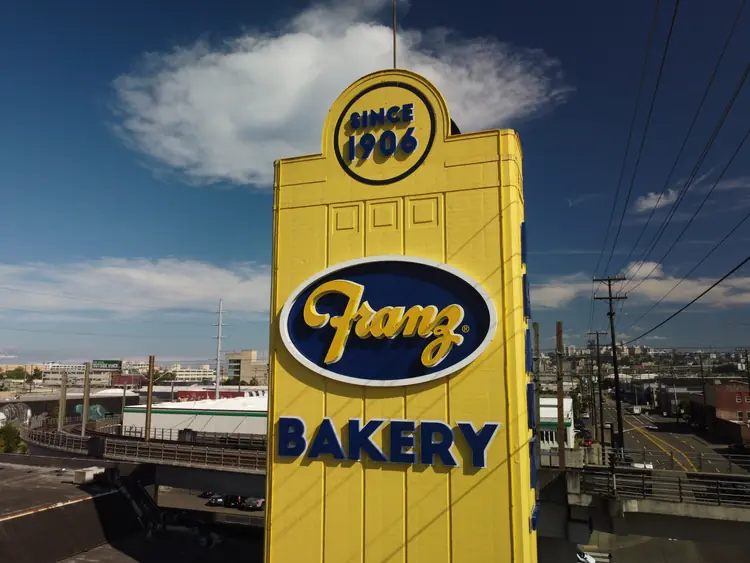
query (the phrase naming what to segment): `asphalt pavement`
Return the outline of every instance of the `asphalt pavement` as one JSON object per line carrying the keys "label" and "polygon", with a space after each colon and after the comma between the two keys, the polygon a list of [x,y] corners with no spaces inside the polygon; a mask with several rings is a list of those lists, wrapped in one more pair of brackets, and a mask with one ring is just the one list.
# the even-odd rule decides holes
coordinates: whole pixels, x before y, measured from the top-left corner
{"label": "asphalt pavement", "polygon": [[[704,437],[699,435],[684,421],[678,422],[673,418],[667,418],[654,414],[631,415],[625,412],[627,405],[623,403],[624,440],[625,448],[637,463],[644,458],[654,464],[654,469],[671,470],[683,470],[687,472],[698,472],[724,474],[747,474],[746,469],[730,461],[728,456],[723,455],[726,451],[725,445],[711,443]],[[604,405],[605,416],[603,420],[612,424],[612,433],[616,433],[617,421],[615,401],[609,400]],[[605,440],[609,443],[609,431],[605,429]],[[643,456],[638,456],[639,452],[644,452]]]}
{"label": "asphalt pavement", "polygon": [[663,538],[653,538],[637,536],[616,536],[600,532],[594,532],[592,539],[592,545],[581,547],[588,552],[605,552],[611,554],[611,563],[712,563],[728,561],[741,561],[746,558],[746,547],[740,542],[730,545],[719,543],[701,543]]}
{"label": "asphalt pavement", "polygon": [[[158,504],[160,507],[214,513],[231,517],[231,521],[240,523],[245,521],[248,525],[259,526],[263,526],[264,518],[264,511],[244,511],[237,508],[228,508],[221,506],[208,506],[208,499],[200,498],[200,491],[194,491],[183,489],[164,487],[159,487]],[[224,522],[228,519],[223,518]]]}
{"label": "asphalt pavement", "polygon": [[73,470],[63,470],[55,468],[26,466],[0,463],[0,520],[51,506],[60,503],[89,498],[94,495],[108,491],[108,487],[99,486],[94,484],[80,486],[73,484]]}

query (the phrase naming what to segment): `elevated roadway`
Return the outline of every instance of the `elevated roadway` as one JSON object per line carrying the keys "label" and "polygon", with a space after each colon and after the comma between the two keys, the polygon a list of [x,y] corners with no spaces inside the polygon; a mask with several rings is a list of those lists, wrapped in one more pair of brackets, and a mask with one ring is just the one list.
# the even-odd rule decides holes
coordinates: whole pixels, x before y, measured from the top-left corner
{"label": "elevated roadway", "polygon": [[[644,456],[670,468],[665,470],[645,470],[591,463],[563,472],[553,469],[543,470],[539,480],[539,534],[543,536],[585,545],[595,531],[625,535],[647,535],[701,541],[734,542],[742,538],[750,520],[750,475],[743,471],[732,474],[693,471],[697,459],[686,453],[680,464],[672,463],[674,454],[657,449],[639,451]],[[136,464],[151,468],[149,484],[166,485],[182,489],[211,490],[250,496],[263,495],[265,490],[266,455],[264,451],[214,447],[184,443],[152,442],[114,437],[93,436],[87,438],[40,428],[23,428],[23,435],[30,443],[57,451],[75,453],[114,463]]]}

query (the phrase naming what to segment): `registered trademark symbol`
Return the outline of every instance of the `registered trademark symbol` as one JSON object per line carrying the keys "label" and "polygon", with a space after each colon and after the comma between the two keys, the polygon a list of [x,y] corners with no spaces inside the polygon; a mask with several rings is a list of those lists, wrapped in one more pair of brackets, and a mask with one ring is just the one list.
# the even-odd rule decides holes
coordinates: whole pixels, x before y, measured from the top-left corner
{"label": "registered trademark symbol", "polygon": [[461,327],[461,331],[464,333],[468,333],[470,331],[470,327],[468,325],[464,325]]}

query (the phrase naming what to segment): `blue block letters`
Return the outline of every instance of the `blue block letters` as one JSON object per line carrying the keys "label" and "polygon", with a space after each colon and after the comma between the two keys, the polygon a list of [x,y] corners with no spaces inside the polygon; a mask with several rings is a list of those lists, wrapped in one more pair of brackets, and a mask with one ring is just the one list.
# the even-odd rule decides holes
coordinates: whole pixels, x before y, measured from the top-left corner
{"label": "blue block letters", "polygon": [[[332,420],[325,417],[314,433],[308,448],[305,422],[299,418],[281,416],[278,423],[277,450],[280,457],[299,457],[304,455],[309,459],[320,459],[326,456],[333,460],[361,461],[363,452],[374,462],[433,465],[437,457],[446,467],[458,467],[459,463],[453,451],[453,446],[460,435],[468,448],[465,464],[475,468],[487,468],[487,451],[500,426],[499,423],[489,422],[484,424],[477,430],[471,422],[457,422],[456,429],[441,421],[428,421],[371,419],[363,425],[361,419],[349,419],[345,430],[348,435],[345,447]],[[383,432],[383,443],[389,444],[388,454],[372,440],[373,435],[384,427],[387,421],[389,426]]]}

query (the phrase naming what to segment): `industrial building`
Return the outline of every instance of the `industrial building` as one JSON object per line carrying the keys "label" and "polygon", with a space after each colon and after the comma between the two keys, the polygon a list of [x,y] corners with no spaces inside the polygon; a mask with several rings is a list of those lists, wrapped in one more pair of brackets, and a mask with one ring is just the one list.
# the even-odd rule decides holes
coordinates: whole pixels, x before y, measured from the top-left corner
{"label": "industrial building", "polygon": [[[558,448],[557,436],[558,418],[557,401],[557,397],[540,397],[540,428],[539,433],[540,447],[542,451],[547,451]],[[566,396],[563,400],[563,412],[565,428],[565,448],[572,448],[574,443],[573,406],[572,398]]]}
{"label": "industrial building", "polygon": [[206,381],[215,380],[216,376],[216,371],[207,364],[202,365],[197,368],[188,366],[184,367],[179,364],[174,364],[169,370],[173,375],[176,382],[187,382],[200,383]]}
{"label": "industrial building", "polygon": [[[231,398],[159,403],[151,409],[151,428],[155,430],[193,430],[197,432],[206,432],[224,434],[267,434],[267,396],[247,396]],[[128,406],[124,411],[123,429],[129,435],[136,435],[146,427],[146,405]],[[168,434],[177,440],[177,435],[173,432]]]}
{"label": "industrial building", "polygon": [[254,385],[268,385],[268,364],[267,360],[260,358],[258,352],[254,350],[243,350],[238,352],[227,352],[226,356],[228,367],[227,373],[228,377],[239,377],[241,382],[250,383]]}

